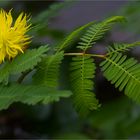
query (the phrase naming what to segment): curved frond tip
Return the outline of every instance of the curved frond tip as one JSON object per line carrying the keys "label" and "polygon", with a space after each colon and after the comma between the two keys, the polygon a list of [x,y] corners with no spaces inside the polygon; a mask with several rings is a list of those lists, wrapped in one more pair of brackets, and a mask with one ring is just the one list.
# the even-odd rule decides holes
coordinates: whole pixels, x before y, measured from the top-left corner
{"label": "curved frond tip", "polygon": [[90,48],[99,40],[103,37],[105,33],[111,29],[112,25],[116,24],[114,23],[125,21],[125,18],[122,16],[115,16],[110,18],[109,18],[103,21],[96,24],[94,24],[91,26],[89,28],[81,38],[81,40],[78,44],[77,48],[79,48],[85,51],[89,48]]}

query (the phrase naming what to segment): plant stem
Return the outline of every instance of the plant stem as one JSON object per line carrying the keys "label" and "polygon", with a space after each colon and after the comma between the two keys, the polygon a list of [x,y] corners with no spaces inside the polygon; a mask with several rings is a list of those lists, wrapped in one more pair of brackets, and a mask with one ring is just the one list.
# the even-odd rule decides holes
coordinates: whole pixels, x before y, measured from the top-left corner
{"label": "plant stem", "polygon": [[32,70],[28,70],[28,71],[22,73],[22,75],[18,78],[17,83],[20,83],[18,84],[22,83],[22,82],[24,79]]}
{"label": "plant stem", "polygon": [[97,57],[101,58],[105,58],[105,55],[92,54],[79,53],[66,53],[63,55],[70,56],[80,56],[78,55],[83,56],[81,55],[88,56]]}
{"label": "plant stem", "polygon": [[84,53],[65,53],[64,55],[71,56],[75,55],[73,56],[77,55],[75,56],[80,55],[84,55]]}
{"label": "plant stem", "polygon": [[[66,53],[63,55],[68,56],[89,56],[93,57],[104,58],[105,59],[106,58],[105,55],[92,54],[78,53]],[[18,84],[22,83],[22,82],[24,79],[32,70],[28,70],[28,71],[22,73],[22,75],[18,78],[17,83],[20,83]]]}

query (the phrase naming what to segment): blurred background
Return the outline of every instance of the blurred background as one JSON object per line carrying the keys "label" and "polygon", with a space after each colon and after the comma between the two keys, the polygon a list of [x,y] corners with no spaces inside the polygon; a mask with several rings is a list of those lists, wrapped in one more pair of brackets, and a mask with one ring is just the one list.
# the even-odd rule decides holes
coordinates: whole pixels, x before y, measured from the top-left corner
{"label": "blurred background", "polygon": [[[33,139],[35,138],[39,139],[43,138],[48,139],[55,139],[57,138],[68,139],[122,139],[126,138],[133,139],[140,139],[140,105],[136,104],[129,99],[112,86],[111,84],[104,79],[99,68],[97,70],[97,75],[95,80],[96,86],[96,95],[102,105],[100,109],[94,112],[88,117],[83,119],[78,116],[73,107],[70,99],[64,99],[59,102],[44,106],[43,105],[29,106],[18,103],[14,104],[8,109],[0,112],[0,138],[29,138]],[[69,2],[54,0],[31,0],[25,1],[21,0],[17,1],[13,0],[0,0],[0,7],[8,11],[13,8],[13,16],[16,18],[18,14],[24,11],[30,15],[33,26],[32,30],[28,33],[33,36],[32,43],[30,44],[30,48],[34,48],[44,44],[51,44],[52,46],[62,39],[70,32],[76,28],[91,21],[98,20],[102,20],[110,16],[118,15],[122,15],[126,17],[128,21],[116,27],[103,38],[94,48],[91,52],[96,53],[103,53],[107,50],[104,48],[113,42],[125,42],[130,43],[134,41],[140,40],[140,1],[130,1],[126,0],[118,1],[113,0],[105,1],[101,0],[79,1],[69,1]],[[62,69],[63,76],[61,80],[61,88],[69,88],[66,75],[68,74]],[[127,55],[133,56],[140,61],[140,48],[135,48]],[[67,68],[68,57],[63,63],[63,67]],[[96,60],[98,65],[101,60]]]}

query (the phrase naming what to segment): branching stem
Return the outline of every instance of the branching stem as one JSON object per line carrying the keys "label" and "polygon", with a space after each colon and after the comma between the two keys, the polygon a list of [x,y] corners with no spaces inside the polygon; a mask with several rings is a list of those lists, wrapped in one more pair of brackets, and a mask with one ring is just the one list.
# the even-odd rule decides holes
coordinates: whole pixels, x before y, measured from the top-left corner
{"label": "branching stem", "polygon": [[[105,55],[92,54],[80,53],[66,53],[63,55],[68,56],[84,56],[82,55],[87,56],[96,57],[105,59],[106,58]],[[28,70],[28,71],[22,73],[22,75],[18,78],[17,82],[19,83],[23,83],[22,82],[24,79],[32,70]]]}

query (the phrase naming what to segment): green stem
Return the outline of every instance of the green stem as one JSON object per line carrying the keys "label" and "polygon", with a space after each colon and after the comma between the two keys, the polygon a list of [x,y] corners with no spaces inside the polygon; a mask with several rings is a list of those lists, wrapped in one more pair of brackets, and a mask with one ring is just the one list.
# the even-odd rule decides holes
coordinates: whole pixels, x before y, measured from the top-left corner
{"label": "green stem", "polygon": [[68,56],[82,56],[82,55],[86,56],[90,56],[95,57],[104,58],[105,59],[106,58],[105,55],[92,54],[79,53],[66,53],[63,55]]}

